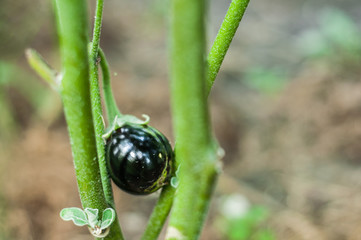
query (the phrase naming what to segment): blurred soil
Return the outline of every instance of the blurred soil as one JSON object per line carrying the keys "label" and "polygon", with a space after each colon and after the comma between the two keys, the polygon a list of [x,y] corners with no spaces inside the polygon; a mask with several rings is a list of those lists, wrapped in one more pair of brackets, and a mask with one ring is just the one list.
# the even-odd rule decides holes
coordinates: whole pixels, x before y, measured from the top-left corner
{"label": "blurred soil", "polygon": [[253,119],[256,123],[249,127],[240,144],[242,158],[232,168],[242,170],[237,172],[230,169],[230,175],[240,178],[242,183],[275,201],[275,215],[272,215],[271,223],[278,232],[279,239],[361,239],[359,224],[361,220],[361,195],[358,190],[361,184],[360,150],[361,128],[361,82],[333,72],[328,69],[313,69],[309,67],[290,83],[278,99],[270,105],[268,110],[264,114]]}
{"label": "blurred soil", "polygon": [[[350,68],[340,65],[336,68],[329,64],[319,64],[312,61],[300,64],[295,72],[278,94],[269,96],[248,88],[239,80],[244,74],[237,71],[239,65],[246,66],[253,62],[239,58],[237,51],[247,52],[254,33],[248,40],[235,39],[234,45],[217,80],[210,98],[212,123],[221,146],[225,149],[224,170],[219,180],[207,223],[203,232],[202,239],[212,240],[225,239],[216,228],[216,220],[219,215],[219,200],[221,196],[237,192],[246,196],[251,203],[267,206],[272,212],[267,224],[276,232],[277,240],[361,240],[361,95],[360,68]],[[66,126],[59,99],[54,91],[47,96],[55,107],[48,114],[31,108],[29,101],[17,87],[8,87],[6,99],[10,100],[17,131],[13,140],[1,141],[1,160],[0,203],[5,207],[0,213],[7,220],[0,220],[4,234],[3,239],[31,240],[90,239],[86,228],[80,228],[59,218],[59,211],[65,207],[76,206],[80,207]],[[157,15],[150,20],[143,12],[150,6],[134,2],[121,4],[110,0],[105,9],[105,14],[102,45],[110,63],[113,73],[113,89],[121,111],[139,116],[144,113],[151,115],[151,125],[161,130],[174,143],[172,132],[168,85],[165,29],[163,16],[158,8],[151,8],[151,13]],[[128,239],[139,239],[157,196],[134,197],[115,189],[115,194],[121,225]],[[249,18],[250,26],[257,26],[257,11],[251,8]],[[120,15],[115,9],[130,4],[133,10]],[[45,39],[47,49],[52,49],[52,40]],[[27,70],[24,61],[19,61],[18,65]],[[45,53],[52,59],[56,59],[56,54]],[[256,53],[250,59],[257,59]],[[255,3],[254,8],[262,6]],[[212,13],[220,11],[217,7]]]}

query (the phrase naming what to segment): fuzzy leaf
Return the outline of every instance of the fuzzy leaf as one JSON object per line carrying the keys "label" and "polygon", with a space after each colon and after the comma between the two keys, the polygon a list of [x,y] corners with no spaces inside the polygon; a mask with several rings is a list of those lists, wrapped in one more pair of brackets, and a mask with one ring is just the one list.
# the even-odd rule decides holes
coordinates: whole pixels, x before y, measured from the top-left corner
{"label": "fuzzy leaf", "polygon": [[88,225],[88,221],[87,217],[85,213],[82,209],[74,207],[70,208],[66,208],[62,209],[60,213],[60,217],[65,221],[73,220],[71,221],[73,221],[75,225],[80,226]]}
{"label": "fuzzy leaf", "polygon": [[116,214],[114,209],[110,208],[108,208],[103,211],[101,227],[101,229],[105,229],[107,228],[114,222]]}
{"label": "fuzzy leaf", "polygon": [[94,227],[93,228],[97,225],[98,221],[98,209],[86,208],[85,211],[86,215],[87,213],[88,220],[90,227]]}
{"label": "fuzzy leaf", "polygon": [[179,184],[179,177],[178,177],[181,165],[182,164],[180,164],[177,169],[175,173],[175,176],[172,177],[170,181],[170,183],[173,188],[177,188]]}

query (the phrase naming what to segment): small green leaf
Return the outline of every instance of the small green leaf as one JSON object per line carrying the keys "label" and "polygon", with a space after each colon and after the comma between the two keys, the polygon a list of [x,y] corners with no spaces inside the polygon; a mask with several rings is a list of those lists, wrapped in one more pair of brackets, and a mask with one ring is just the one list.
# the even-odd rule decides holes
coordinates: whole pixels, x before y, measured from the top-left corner
{"label": "small green leaf", "polygon": [[179,180],[178,177],[172,177],[170,181],[170,183],[173,188],[177,188],[179,184]]}
{"label": "small green leaf", "polygon": [[108,208],[103,211],[101,227],[101,229],[105,229],[107,228],[114,222],[116,214],[114,209],[110,208]]}
{"label": "small green leaf", "polygon": [[170,183],[173,188],[177,188],[179,184],[179,180],[178,176],[180,169],[181,164],[180,164],[177,169],[175,173],[175,176],[172,177],[170,181]]}
{"label": "small green leaf", "polygon": [[98,209],[86,208],[85,211],[86,215],[87,213],[88,220],[90,227],[94,227],[93,228],[97,225],[98,221]]}
{"label": "small green leaf", "polygon": [[60,217],[65,221],[73,220],[71,221],[73,221],[75,225],[80,226],[88,225],[88,221],[87,217],[85,213],[82,209],[74,207],[70,208],[66,208],[62,209],[60,213]]}

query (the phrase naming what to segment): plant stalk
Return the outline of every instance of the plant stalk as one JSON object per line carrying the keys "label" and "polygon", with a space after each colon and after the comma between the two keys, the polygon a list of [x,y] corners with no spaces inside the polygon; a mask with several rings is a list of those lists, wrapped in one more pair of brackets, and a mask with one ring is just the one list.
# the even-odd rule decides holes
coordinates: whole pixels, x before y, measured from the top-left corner
{"label": "plant stalk", "polygon": [[95,137],[97,148],[99,166],[102,178],[102,181],[105,197],[108,203],[113,207],[114,203],[112,190],[109,177],[106,166],[105,159],[104,140],[103,142],[102,136],[104,133],[104,126],[102,118],[102,107],[101,103],[99,86],[98,75],[98,54],[100,35],[102,14],[103,4],[103,0],[97,0],[96,13],[94,25],[93,40],[90,46],[89,60],[90,76],[90,88],[91,106],[92,110],[95,133]]}
{"label": "plant stalk", "polygon": [[173,0],[171,10],[171,86],[173,121],[177,143],[176,162],[180,165],[179,176],[179,185],[176,191],[170,222],[167,232],[167,239],[198,239],[202,228],[217,174],[217,159],[209,122],[206,89],[205,42],[205,1],[183,0]]}
{"label": "plant stalk", "polygon": [[[103,114],[101,102],[99,83],[98,68],[98,60],[100,36],[101,34],[102,17],[104,2],[104,0],[97,0],[94,26],[93,33],[93,37],[91,45],[89,57],[90,79],[90,91],[92,111],[94,125],[96,145],[97,152],[100,172],[102,185],[106,201],[110,207],[112,207],[115,211],[115,207],[113,193],[109,175],[106,164],[105,155],[105,150],[104,141],[102,137],[104,133],[104,129]],[[105,239],[115,239],[119,240],[123,239],[121,230],[118,219],[115,219],[114,223],[111,226],[109,234]]]}
{"label": "plant stalk", "polygon": [[[234,36],[250,0],[233,0],[228,10],[225,18],[217,35],[207,59],[208,66],[207,73],[206,98],[209,94],[224,58]],[[161,195],[153,211],[144,234],[143,235],[143,239],[156,239],[162,229],[164,222],[158,220],[161,219],[166,219],[172,206],[175,190],[170,186],[165,186]],[[151,237],[147,238],[148,233],[152,233]],[[158,205],[162,205],[161,209]]]}
{"label": "plant stalk", "polygon": [[107,115],[109,125],[111,125],[116,116],[122,115],[121,114],[116,104],[116,102],[113,95],[111,86],[110,73],[109,66],[104,53],[101,48],[99,48],[100,66],[101,64],[103,83],[104,98],[105,102]]}
{"label": "plant stalk", "polygon": [[88,41],[87,6],[85,0],[74,1],[72,0],[55,0],[55,8],[57,17],[58,33],[60,40],[60,47],[63,77],[61,81],[60,91],[64,107],[65,115],[68,127],[76,175],[79,191],[81,201],[84,208],[93,208],[103,210],[107,207],[103,192],[103,188],[100,179],[100,175],[97,157],[96,146],[90,101],[89,82],[89,70],[87,45]]}
{"label": "plant stalk", "polygon": [[156,204],[150,217],[146,228],[142,236],[141,240],[153,240],[157,239],[168,216],[173,202],[173,198],[174,196],[175,190],[176,189],[169,185],[164,187],[163,188],[161,194]]}
{"label": "plant stalk", "polygon": [[207,60],[208,64],[207,79],[207,85],[206,90],[208,95],[214,83],[216,77],[219,71],[221,65],[232,41],[241,20],[244,14],[250,0],[232,0],[232,1],[224,19],[217,35],[212,46],[209,54]]}
{"label": "plant stalk", "polygon": [[[108,201],[105,199],[97,157],[97,151],[95,138],[90,95],[89,77],[88,40],[87,5],[85,0],[76,1],[68,0],[55,0],[54,5],[57,18],[63,73],[63,77],[61,81],[60,92],[63,102],[66,120],[70,137],[74,163],[81,202],[84,209],[87,207],[97,209],[101,212],[108,207]],[[113,224],[111,228],[111,232],[106,239],[122,239],[119,225]]]}

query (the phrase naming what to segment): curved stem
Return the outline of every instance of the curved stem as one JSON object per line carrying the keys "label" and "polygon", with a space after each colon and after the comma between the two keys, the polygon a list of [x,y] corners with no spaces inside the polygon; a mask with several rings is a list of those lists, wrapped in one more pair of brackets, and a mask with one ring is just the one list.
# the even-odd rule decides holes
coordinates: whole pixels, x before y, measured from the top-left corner
{"label": "curved stem", "polygon": [[[104,140],[103,142],[102,136],[104,133],[104,126],[102,116],[102,109],[98,77],[98,53],[100,37],[101,26],[102,20],[102,14],[104,2],[103,0],[97,0],[96,13],[94,25],[93,40],[91,46],[89,58],[90,74],[90,85],[91,103],[92,109],[95,134],[96,146],[101,177],[102,184],[106,201],[115,210],[114,198],[108,171],[106,165]],[[117,218],[111,226],[110,233],[105,239],[123,239],[122,233],[120,227],[119,222]]]}
{"label": "curved stem", "polygon": [[99,49],[100,65],[102,70],[103,84],[104,97],[105,101],[107,116],[110,125],[117,115],[121,115],[121,114],[118,108],[114,97],[112,91],[110,77],[110,73],[109,66],[105,57],[104,53],[100,47]]}
{"label": "curved stem", "polygon": [[221,65],[230,45],[246,9],[250,0],[232,0],[232,1],[218,33],[213,44],[207,59],[208,64],[207,79],[207,86],[206,90],[209,95],[210,91],[217,75],[219,71]]}

